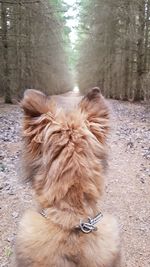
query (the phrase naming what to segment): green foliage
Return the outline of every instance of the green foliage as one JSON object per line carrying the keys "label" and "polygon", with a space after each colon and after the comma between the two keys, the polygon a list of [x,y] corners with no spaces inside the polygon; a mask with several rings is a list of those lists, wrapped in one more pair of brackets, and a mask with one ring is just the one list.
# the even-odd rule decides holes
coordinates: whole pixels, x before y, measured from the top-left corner
{"label": "green foliage", "polygon": [[8,257],[9,258],[13,253],[10,247],[5,247],[5,253],[6,257]]}

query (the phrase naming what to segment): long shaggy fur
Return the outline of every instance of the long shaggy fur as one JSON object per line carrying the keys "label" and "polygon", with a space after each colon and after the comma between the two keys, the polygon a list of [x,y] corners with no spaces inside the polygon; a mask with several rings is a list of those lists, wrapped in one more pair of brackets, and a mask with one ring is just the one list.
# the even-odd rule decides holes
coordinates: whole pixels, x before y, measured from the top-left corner
{"label": "long shaggy fur", "polygon": [[106,214],[98,226],[98,230],[87,235],[76,229],[81,219],[86,219],[89,217],[94,217],[100,210],[100,203],[103,190],[103,180],[106,157],[106,138],[109,131],[109,114],[107,106],[98,88],[93,88],[81,101],[73,110],[68,112],[63,109],[58,108],[56,104],[48,97],[42,93],[35,90],[27,90],[21,103],[24,112],[23,135],[24,135],[25,147],[24,161],[26,165],[26,178],[30,180],[35,191],[37,200],[41,207],[46,209],[46,218],[35,211],[28,211],[22,219],[17,240],[16,249],[16,263],[17,267],[76,267],[114,267],[118,265],[119,251],[119,241],[117,224],[114,218]]}

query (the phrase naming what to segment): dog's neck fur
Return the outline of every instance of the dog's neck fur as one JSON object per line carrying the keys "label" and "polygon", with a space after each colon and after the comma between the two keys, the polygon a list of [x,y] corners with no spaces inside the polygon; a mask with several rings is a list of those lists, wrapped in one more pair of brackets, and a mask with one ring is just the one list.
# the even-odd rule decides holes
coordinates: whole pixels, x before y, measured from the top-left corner
{"label": "dog's neck fur", "polygon": [[41,211],[41,209],[39,209],[39,212],[48,220],[49,220],[58,227],[59,227],[64,230],[67,229],[67,230],[71,230],[76,229],[77,226],[79,226],[81,220],[86,222],[87,218],[92,218],[99,213],[100,209],[101,211],[100,202],[98,205],[98,203],[94,206],[93,207],[88,205],[87,206],[85,205],[84,209],[79,211],[76,207],[72,207],[68,205],[69,204],[63,202],[61,205],[50,207]]}
{"label": "dog's neck fur", "polygon": [[[48,181],[44,186],[43,181],[44,180],[42,177],[42,185],[37,187],[37,179],[35,184],[38,200],[41,204],[41,208],[46,210],[47,218],[57,225],[64,229],[68,228],[71,229],[78,225],[81,219],[85,219],[89,217],[94,217],[100,210],[100,206],[99,201],[100,203],[103,187],[103,181],[102,172],[98,167],[97,173],[95,170],[95,177],[93,176],[90,180],[90,177],[84,177],[85,172],[83,169],[81,180],[74,177],[70,177],[70,181],[72,181],[72,184],[68,184],[68,179],[65,185],[66,177],[61,177],[60,184],[59,188],[59,180],[55,183],[50,183],[48,186]],[[91,181],[93,177],[93,182]],[[61,182],[64,181],[64,183]]]}

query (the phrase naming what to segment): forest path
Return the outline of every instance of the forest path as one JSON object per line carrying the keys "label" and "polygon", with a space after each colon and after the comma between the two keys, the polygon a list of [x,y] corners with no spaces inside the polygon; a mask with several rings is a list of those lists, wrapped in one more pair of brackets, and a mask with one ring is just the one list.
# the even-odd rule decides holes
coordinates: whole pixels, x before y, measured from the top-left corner
{"label": "forest path", "polygon": [[[150,267],[150,210],[149,206],[150,200],[150,181],[148,165],[150,158],[150,150],[148,150],[148,140],[150,140],[150,128],[148,128],[148,120],[150,117],[150,112],[147,105],[141,104],[136,104],[112,100],[108,100],[112,109],[112,131],[109,142],[109,169],[107,175],[103,210],[115,215],[120,223],[124,262],[122,267]],[[9,266],[13,256],[13,249],[19,220],[25,210],[33,205],[30,187],[28,184],[21,184],[19,165],[21,148],[20,126],[22,114],[18,106],[14,105],[8,105],[0,104],[0,267],[5,267]]]}

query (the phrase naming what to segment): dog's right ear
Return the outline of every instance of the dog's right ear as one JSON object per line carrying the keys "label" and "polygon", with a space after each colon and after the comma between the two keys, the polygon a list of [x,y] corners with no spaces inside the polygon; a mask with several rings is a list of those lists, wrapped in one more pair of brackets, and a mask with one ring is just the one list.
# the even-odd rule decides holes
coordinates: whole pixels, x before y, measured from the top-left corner
{"label": "dog's right ear", "polygon": [[109,131],[109,111],[108,106],[104,98],[101,94],[101,92],[99,88],[97,87],[93,87],[81,101],[79,105],[81,112],[85,114],[87,126],[92,133],[93,133],[100,143],[105,143],[106,137]]}
{"label": "dog's right ear", "polygon": [[27,89],[24,94],[24,96],[20,104],[20,105],[23,109],[24,110],[24,114],[31,117],[37,117],[43,114],[48,112],[49,110],[49,105],[50,99],[43,93],[39,91],[32,89]]}

